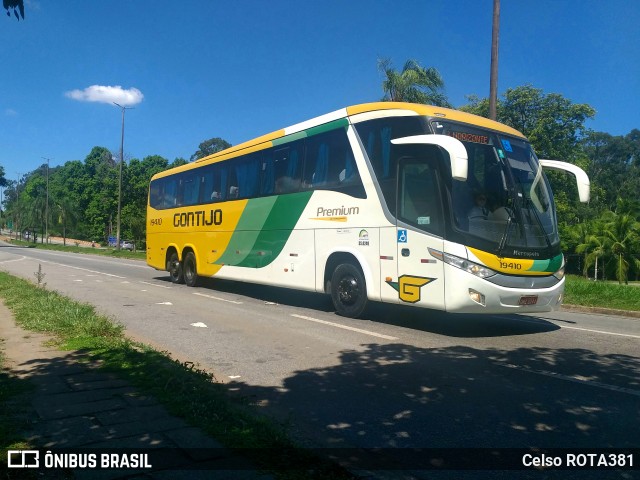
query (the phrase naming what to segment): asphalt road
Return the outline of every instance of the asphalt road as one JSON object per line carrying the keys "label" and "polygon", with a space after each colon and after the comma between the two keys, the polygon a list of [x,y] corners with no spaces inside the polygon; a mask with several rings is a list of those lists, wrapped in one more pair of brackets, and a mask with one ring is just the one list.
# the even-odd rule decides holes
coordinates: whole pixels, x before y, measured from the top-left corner
{"label": "asphalt road", "polygon": [[[639,447],[640,405],[640,319],[564,311],[540,315],[453,315],[388,305],[373,305],[363,319],[355,320],[336,316],[326,296],[281,289],[208,279],[195,289],[171,284],[166,272],[157,272],[142,262],[14,247],[0,244],[0,269],[34,281],[40,264],[48,288],[93,305],[126,326],[128,334],[213,371],[217,378],[273,416],[291,424],[293,433],[311,446],[354,447],[477,447],[496,448],[529,447],[590,449],[606,447],[631,448]],[[601,471],[588,478],[605,478]],[[623,472],[618,478],[635,478]]]}

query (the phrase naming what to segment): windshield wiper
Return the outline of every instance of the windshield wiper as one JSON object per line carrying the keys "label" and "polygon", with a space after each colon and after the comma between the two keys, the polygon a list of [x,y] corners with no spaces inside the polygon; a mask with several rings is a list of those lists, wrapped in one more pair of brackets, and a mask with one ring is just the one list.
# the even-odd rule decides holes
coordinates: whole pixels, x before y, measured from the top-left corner
{"label": "windshield wiper", "polygon": [[508,214],[507,224],[504,232],[499,243],[497,253],[499,257],[503,257],[503,251],[506,245],[512,223],[513,218],[510,211],[505,208],[505,210]]}
{"label": "windshield wiper", "polygon": [[548,249],[551,251],[552,247],[547,231],[545,229],[541,219],[538,213],[536,206],[533,201],[525,196],[525,207],[529,212],[533,212],[533,215],[536,220],[539,229],[547,244]]}

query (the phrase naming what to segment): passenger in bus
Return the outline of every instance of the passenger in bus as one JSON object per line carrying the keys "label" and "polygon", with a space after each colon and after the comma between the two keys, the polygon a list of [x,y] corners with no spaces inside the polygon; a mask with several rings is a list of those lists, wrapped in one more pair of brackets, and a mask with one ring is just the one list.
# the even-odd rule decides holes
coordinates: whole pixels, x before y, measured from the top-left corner
{"label": "passenger in bus", "polygon": [[296,192],[299,190],[301,183],[300,179],[295,179],[288,176],[281,176],[276,180],[275,185],[275,193],[279,194],[284,193]]}
{"label": "passenger in bus", "polygon": [[469,220],[486,220],[489,218],[490,210],[487,204],[487,195],[483,192],[476,192],[474,196],[474,204],[468,213]]}

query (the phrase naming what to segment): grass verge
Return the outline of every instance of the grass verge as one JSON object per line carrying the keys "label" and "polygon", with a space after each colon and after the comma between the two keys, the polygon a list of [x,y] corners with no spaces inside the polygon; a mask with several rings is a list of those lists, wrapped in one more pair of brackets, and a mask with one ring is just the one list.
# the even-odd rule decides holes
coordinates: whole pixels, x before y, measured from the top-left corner
{"label": "grass verge", "polygon": [[564,303],[572,305],[577,305],[635,311],[640,311],[640,287],[633,285],[627,285],[602,281],[592,281],[579,276],[570,275],[566,277]]}
{"label": "grass verge", "polygon": [[16,246],[40,249],[69,252],[74,253],[89,254],[113,257],[136,259],[141,260],[146,260],[146,252],[144,251],[131,252],[127,250],[118,250],[114,248],[94,248],[57,244],[47,244],[36,242],[36,243],[13,239],[4,237],[5,241]]}
{"label": "grass verge", "polygon": [[[104,368],[117,374],[161,402],[172,413],[201,428],[228,448],[237,448],[249,453],[258,467],[272,472],[280,479],[345,479],[353,477],[336,465],[326,462],[304,449],[296,446],[288,437],[285,427],[253,412],[250,406],[229,396],[224,385],[217,383],[211,374],[191,364],[175,361],[165,352],[160,352],[148,346],[132,341],[124,336],[122,327],[107,317],[96,313],[93,306],[76,302],[55,292],[46,290],[19,278],[0,272],[0,295],[13,313],[17,323],[25,329],[55,335],[57,348],[83,351],[100,361]],[[0,423],[6,419],[0,415]]]}

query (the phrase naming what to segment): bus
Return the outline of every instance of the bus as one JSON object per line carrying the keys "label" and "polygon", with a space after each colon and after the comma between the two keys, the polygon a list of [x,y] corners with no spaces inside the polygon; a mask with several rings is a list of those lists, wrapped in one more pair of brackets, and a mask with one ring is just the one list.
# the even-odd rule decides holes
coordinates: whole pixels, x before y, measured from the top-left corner
{"label": "bus", "polygon": [[532,313],[556,310],[562,302],[565,260],[562,253],[552,192],[542,167],[573,173],[581,202],[589,200],[589,179],[583,170],[569,163],[538,158],[525,136],[511,127],[474,115],[442,107],[394,102],[380,102],[347,107],[263,136],[190,163],[154,175],[150,182],[147,215],[147,264],[168,273],[172,282],[195,287],[200,277],[213,277],[329,294],[339,316],[360,317],[369,302],[386,302],[460,313]]}

